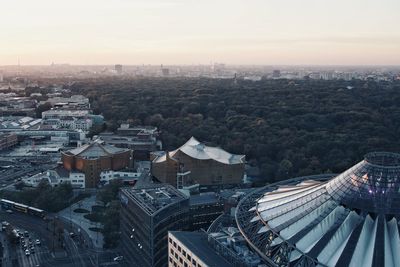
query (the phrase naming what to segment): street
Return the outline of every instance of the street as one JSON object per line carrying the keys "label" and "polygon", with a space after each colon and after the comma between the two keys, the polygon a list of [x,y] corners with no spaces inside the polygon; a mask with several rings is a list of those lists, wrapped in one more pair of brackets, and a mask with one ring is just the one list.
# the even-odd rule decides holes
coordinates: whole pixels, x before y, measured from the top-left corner
{"label": "street", "polygon": [[[63,231],[61,235],[61,241],[63,248],[57,248],[54,243],[60,242],[57,234],[53,240],[54,232],[50,224],[39,218],[16,212],[9,214],[0,210],[0,220],[8,222],[21,232],[28,231],[30,239],[33,241],[37,239],[41,240],[41,246],[34,246],[34,251],[29,256],[25,255],[25,249],[21,247],[21,243],[15,244],[10,244],[2,232],[0,241],[4,244],[4,267],[17,267],[44,266],[48,267],[59,266],[64,267],[71,266],[82,267],[105,266],[122,266],[123,262],[114,262],[113,259],[121,253],[111,250],[109,251],[93,247],[92,241],[87,233],[77,225],[65,219],[58,219],[63,226]],[[71,232],[78,233],[73,237],[69,236]],[[25,241],[30,240],[25,237]]]}

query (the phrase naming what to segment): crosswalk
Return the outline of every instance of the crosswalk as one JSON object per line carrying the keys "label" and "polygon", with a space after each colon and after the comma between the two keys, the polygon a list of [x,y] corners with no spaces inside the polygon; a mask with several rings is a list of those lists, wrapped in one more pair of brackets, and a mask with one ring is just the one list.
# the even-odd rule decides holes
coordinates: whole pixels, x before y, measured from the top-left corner
{"label": "crosswalk", "polygon": [[35,249],[35,253],[31,253],[29,256],[25,255],[25,251],[22,247],[18,246],[16,250],[19,266],[24,267],[48,266],[52,266],[48,264],[52,263],[52,259],[53,259],[49,250],[46,246],[36,246]]}

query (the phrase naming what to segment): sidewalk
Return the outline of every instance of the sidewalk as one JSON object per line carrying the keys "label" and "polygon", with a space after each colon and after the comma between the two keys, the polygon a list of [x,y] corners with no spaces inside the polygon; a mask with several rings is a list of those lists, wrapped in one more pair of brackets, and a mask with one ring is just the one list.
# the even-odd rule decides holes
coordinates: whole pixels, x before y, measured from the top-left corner
{"label": "sidewalk", "polygon": [[[71,221],[77,225],[85,231],[92,241],[95,248],[103,248],[103,237],[102,233],[93,231],[88,228],[100,227],[101,224],[99,223],[92,222],[83,217],[84,215],[89,213],[77,213],[73,211],[76,209],[85,209],[91,212],[93,205],[100,205],[96,200],[96,196],[92,196],[82,200],[63,210],[58,213],[63,218]],[[74,234],[78,234],[77,232]]]}
{"label": "sidewalk", "polygon": [[10,252],[11,252],[9,248],[9,243],[4,233],[2,232],[0,232],[0,242],[2,243],[3,247],[3,251],[2,266],[7,267],[12,267],[12,256]]}

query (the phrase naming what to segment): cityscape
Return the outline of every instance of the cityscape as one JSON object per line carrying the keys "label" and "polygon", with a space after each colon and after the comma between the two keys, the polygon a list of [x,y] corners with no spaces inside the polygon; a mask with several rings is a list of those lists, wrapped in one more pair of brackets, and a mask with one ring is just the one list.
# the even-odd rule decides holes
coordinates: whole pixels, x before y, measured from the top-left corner
{"label": "cityscape", "polygon": [[393,0],[348,2],[328,0],[323,4],[314,0],[294,1],[222,1],[140,0],[110,2],[103,0],[82,2],[41,0],[36,3],[23,0],[4,4],[5,15],[0,18],[0,28],[7,37],[0,49],[0,267],[87,267],[110,266],[133,267],[235,267],[400,266],[400,36],[398,30],[400,4]]}

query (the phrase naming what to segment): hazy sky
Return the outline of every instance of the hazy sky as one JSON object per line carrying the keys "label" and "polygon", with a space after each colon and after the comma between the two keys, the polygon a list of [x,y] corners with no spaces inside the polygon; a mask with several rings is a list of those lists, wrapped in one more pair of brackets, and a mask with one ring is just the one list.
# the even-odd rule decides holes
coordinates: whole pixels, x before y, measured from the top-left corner
{"label": "hazy sky", "polygon": [[16,64],[19,57],[22,64],[41,64],[60,63],[83,64],[206,64],[212,62],[220,62],[234,64],[400,64],[400,0],[34,0],[2,0],[0,4],[0,65]]}

